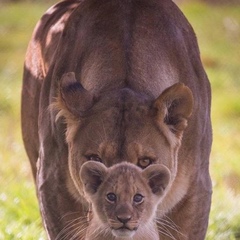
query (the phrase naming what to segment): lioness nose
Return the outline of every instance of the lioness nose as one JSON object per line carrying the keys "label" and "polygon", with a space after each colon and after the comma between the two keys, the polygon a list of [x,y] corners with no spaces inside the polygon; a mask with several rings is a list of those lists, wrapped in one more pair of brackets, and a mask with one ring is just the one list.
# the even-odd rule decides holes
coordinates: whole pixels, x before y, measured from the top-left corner
{"label": "lioness nose", "polygon": [[131,215],[118,215],[117,218],[121,223],[126,224],[130,219],[131,221]]}

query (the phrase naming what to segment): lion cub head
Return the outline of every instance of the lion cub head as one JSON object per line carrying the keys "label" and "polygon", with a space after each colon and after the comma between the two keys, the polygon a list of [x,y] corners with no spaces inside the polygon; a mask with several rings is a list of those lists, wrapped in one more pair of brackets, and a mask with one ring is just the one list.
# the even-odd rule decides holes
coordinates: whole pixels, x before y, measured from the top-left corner
{"label": "lion cub head", "polygon": [[157,207],[167,190],[170,179],[170,171],[164,165],[158,164],[151,165],[143,170],[133,164],[125,162],[117,164],[109,168],[105,167],[103,163],[92,161],[84,163],[79,174],[82,181],[85,195],[88,200],[92,205],[93,211],[93,217],[88,228],[86,239],[134,239],[145,239],[152,240],[158,239],[158,235],[156,225],[154,220]]}

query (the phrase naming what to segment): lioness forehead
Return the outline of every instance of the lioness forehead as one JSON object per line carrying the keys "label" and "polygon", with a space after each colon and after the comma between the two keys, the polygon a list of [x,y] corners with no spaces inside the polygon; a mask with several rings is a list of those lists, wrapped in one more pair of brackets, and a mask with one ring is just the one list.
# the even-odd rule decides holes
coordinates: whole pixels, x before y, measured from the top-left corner
{"label": "lioness forehead", "polygon": [[148,157],[154,160],[161,158],[161,163],[169,162],[166,156],[169,156],[169,145],[165,137],[159,130],[152,115],[152,99],[141,94],[138,94],[129,89],[124,89],[119,93],[113,92],[107,96],[103,96],[93,107],[92,112],[82,120],[81,125],[72,141],[74,148],[74,154],[77,154],[79,159],[85,156],[96,155],[100,156],[104,164],[108,167],[120,162],[125,161],[131,162],[137,164],[139,159]]}
{"label": "lioness forehead", "polygon": [[98,101],[90,112],[90,114],[97,114],[111,109],[112,110],[117,109],[117,112],[121,115],[125,115],[125,113],[129,113],[130,112],[133,114],[138,114],[136,113],[142,114],[147,113],[151,104],[154,99],[144,93],[140,93],[136,92],[129,88],[124,88],[119,91],[113,91],[105,95],[105,93],[101,94]]}

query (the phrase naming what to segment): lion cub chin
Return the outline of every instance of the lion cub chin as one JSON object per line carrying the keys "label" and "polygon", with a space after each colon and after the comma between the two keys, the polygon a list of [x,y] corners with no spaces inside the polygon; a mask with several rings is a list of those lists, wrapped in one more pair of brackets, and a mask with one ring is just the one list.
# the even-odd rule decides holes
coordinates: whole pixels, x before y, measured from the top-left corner
{"label": "lion cub chin", "polygon": [[143,170],[133,164],[125,162],[117,164],[109,168],[105,167],[102,163],[90,161],[83,164],[80,171],[81,180],[84,186],[84,192],[87,199],[92,206],[93,213],[87,231],[85,239],[88,240],[125,240],[129,239],[134,240],[154,240],[159,239],[155,217],[157,207],[166,193],[170,180],[170,171],[164,165],[158,164],[154,164],[149,166]]}

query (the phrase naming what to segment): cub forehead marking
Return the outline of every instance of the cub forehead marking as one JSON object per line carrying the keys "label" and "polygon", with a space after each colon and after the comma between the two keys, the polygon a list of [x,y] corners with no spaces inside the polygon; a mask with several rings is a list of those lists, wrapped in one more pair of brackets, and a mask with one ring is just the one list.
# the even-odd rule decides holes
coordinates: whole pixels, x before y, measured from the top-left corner
{"label": "cub forehead marking", "polygon": [[111,175],[110,174],[109,179],[112,179],[113,181],[112,187],[116,194],[120,193],[120,197],[119,195],[120,199],[122,195],[126,195],[126,198],[131,198],[133,194],[137,193],[137,192],[141,186],[141,179],[139,175],[141,174],[139,170],[138,172],[137,169],[131,168],[128,167],[130,166],[123,166],[119,169],[120,168],[115,168],[115,169]]}

